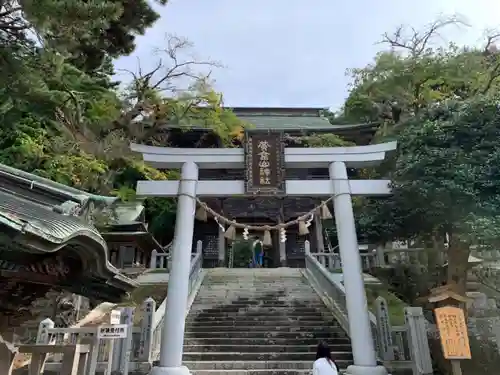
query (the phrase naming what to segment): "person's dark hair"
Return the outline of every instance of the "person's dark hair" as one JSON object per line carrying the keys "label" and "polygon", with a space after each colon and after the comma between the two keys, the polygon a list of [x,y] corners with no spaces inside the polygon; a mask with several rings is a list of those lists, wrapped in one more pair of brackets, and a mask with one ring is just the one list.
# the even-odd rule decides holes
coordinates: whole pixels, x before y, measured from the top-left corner
{"label": "person's dark hair", "polygon": [[338,371],[338,367],[331,355],[331,351],[327,343],[325,342],[320,342],[317,347],[316,360],[320,359],[321,358],[326,358],[330,363],[334,365]]}

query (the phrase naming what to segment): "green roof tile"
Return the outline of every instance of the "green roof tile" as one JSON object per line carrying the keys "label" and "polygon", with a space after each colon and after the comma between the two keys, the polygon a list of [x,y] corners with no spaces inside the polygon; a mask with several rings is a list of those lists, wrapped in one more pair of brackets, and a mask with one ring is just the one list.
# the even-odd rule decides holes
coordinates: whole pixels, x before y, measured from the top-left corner
{"label": "green roof tile", "polygon": [[294,129],[292,130],[308,129],[312,130],[315,129],[334,129],[327,119],[323,117],[303,116],[265,116],[261,115],[257,116],[253,116],[237,115],[240,119],[253,125],[255,129],[262,129],[287,130]]}
{"label": "green roof tile", "polygon": [[[91,202],[95,206],[102,209],[109,208],[113,213],[113,219],[119,223],[128,222],[134,222],[139,219],[144,208],[142,202],[138,200],[133,202],[121,202],[120,198],[97,195],[85,192],[39,176],[35,174],[30,173],[8,166],[4,164],[0,164],[0,185],[3,190],[12,190],[12,192],[25,197],[30,197],[34,200],[42,200],[38,203],[47,204],[51,201],[59,201],[62,211],[66,202],[77,202],[82,208],[88,206]],[[43,195],[47,195],[47,199],[43,199]],[[85,210],[81,209],[82,215]]]}

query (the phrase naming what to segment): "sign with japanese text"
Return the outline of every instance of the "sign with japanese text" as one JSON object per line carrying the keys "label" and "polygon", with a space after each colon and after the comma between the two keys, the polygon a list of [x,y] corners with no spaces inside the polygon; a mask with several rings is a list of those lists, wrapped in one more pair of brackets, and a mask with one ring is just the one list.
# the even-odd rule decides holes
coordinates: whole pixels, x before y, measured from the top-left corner
{"label": "sign with japanese text", "polygon": [[438,308],[434,310],[438,329],[444,356],[445,359],[455,360],[464,359],[471,359],[471,352],[470,348],[466,322],[464,313],[462,309],[457,307],[447,306],[446,307]]}
{"label": "sign with japanese text", "polygon": [[270,195],[285,194],[284,167],[284,145],[282,137],[282,133],[277,132],[259,131],[248,131],[246,134],[245,154],[246,170],[246,192],[250,194]]}
{"label": "sign with japanese text", "polygon": [[112,324],[108,325],[102,325],[98,327],[98,339],[111,339],[126,338],[127,336],[127,330],[128,326],[125,324]]}

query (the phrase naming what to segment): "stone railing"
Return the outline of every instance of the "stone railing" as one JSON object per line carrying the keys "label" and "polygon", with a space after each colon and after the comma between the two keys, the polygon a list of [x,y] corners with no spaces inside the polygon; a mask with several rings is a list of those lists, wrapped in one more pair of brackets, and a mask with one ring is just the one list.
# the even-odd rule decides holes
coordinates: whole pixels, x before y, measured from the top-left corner
{"label": "stone railing", "polygon": [[[157,309],[156,302],[151,298],[146,299],[140,307],[123,307],[114,309],[110,316],[115,315],[115,323],[118,318],[120,325],[115,327],[122,330],[123,338],[113,339],[100,339],[99,330],[108,330],[113,327],[108,324],[89,327],[67,328],[55,328],[54,323],[50,319],[46,319],[40,323],[36,343],[41,345],[82,344],[90,345],[90,352],[86,372],[82,375],[93,375],[97,372],[118,373],[125,375],[129,373],[148,373],[152,366],[153,361],[157,359],[159,354],[163,329],[167,296]],[[203,261],[201,240],[197,245],[197,251],[192,258],[189,282],[189,295],[186,310],[186,316],[205,275],[202,268]],[[60,371],[62,364],[62,355],[54,355],[48,359],[45,367],[45,371]]]}
{"label": "stone railing", "polygon": [[[337,253],[323,252],[311,254],[316,258],[320,264],[331,272],[340,272],[342,269],[342,263],[340,255]],[[368,271],[376,266],[375,260],[376,260],[373,254],[367,253],[360,254],[362,262],[362,267],[364,271]]]}
{"label": "stone railing", "polygon": [[[127,374],[131,371],[146,372],[151,368],[151,363],[148,359],[148,353],[151,346],[151,325],[155,301],[148,297],[139,308],[130,307],[118,308],[110,313],[115,318],[114,324],[100,324],[93,326],[73,328],[56,328],[50,319],[46,319],[40,323],[36,343],[40,345],[68,345],[83,344],[90,345],[89,357],[86,369],[82,374],[89,375],[102,372]],[[44,371],[59,372],[62,368],[62,357],[59,353],[48,358],[44,366]],[[116,331],[117,336],[122,338],[102,338],[103,334],[108,337]]]}
{"label": "stone railing", "polygon": [[[370,250],[360,249],[360,254],[363,271],[369,271],[376,267],[394,266],[402,263],[409,264],[426,264],[426,260],[422,258],[426,257],[425,248],[391,249],[379,248],[373,248]],[[324,266],[333,272],[340,271],[342,268],[342,262],[339,253],[325,252],[314,253],[319,262]],[[439,261],[443,265],[446,261],[446,254],[442,254]]]}
{"label": "stone railing", "polygon": [[170,252],[159,252],[156,250],[151,251],[151,256],[149,268],[152,269],[163,269],[168,270],[169,268],[169,262],[171,258],[171,256]]}
{"label": "stone railing", "polygon": [[[415,375],[432,373],[432,366],[427,338],[427,327],[422,309],[418,307],[406,307],[404,312],[406,322],[404,326],[392,326],[390,322],[389,311],[386,300],[378,296],[375,305],[375,314],[369,313],[375,347],[377,351],[379,360],[383,362],[385,366],[391,369],[413,369]],[[345,298],[345,289],[343,283],[343,277],[341,273],[332,273],[318,258],[323,259],[324,255],[310,254],[310,245],[306,241],[306,266],[305,275],[309,282],[324,302],[331,310],[344,330],[349,334],[348,317]]]}

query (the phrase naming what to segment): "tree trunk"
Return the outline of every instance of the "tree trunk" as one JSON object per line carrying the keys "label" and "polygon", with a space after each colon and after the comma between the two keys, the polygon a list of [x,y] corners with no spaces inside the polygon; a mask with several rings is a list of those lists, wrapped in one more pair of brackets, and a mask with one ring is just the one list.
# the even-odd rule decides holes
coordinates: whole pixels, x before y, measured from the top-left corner
{"label": "tree trunk", "polygon": [[456,284],[457,288],[456,292],[463,296],[466,296],[467,276],[469,266],[468,261],[470,253],[470,248],[469,244],[456,240],[451,239],[448,254],[447,282],[450,284]]}
{"label": "tree trunk", "polygon": [[[455,284],[457,287],[456,292],[463,296],[466,296],[468,265],[468,260],[470,252],[470,248],[469,244],[456,240],[452,238],[449,244],[448,255],[448,263],[446,280],[448,284]],[[439,340],[431,340],[430,345],[431,352],[436,364],[441,371],[446,374],[451,374],[451,370],[450,361],[444,358],[440,342]],[[467,318],[466,306],[462,303],[457,303],[457,306],[463,308],[466,318]],[[450,305],[450,301],[448,300],[443,304],[437,304],[441,307],[445,305]]]}

